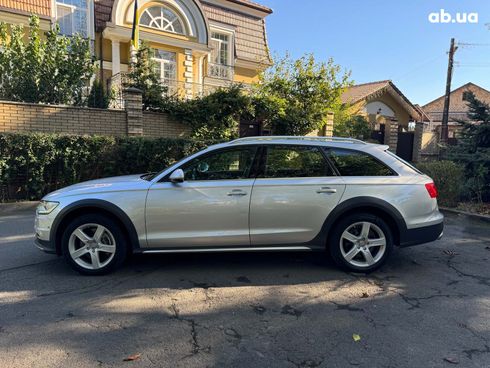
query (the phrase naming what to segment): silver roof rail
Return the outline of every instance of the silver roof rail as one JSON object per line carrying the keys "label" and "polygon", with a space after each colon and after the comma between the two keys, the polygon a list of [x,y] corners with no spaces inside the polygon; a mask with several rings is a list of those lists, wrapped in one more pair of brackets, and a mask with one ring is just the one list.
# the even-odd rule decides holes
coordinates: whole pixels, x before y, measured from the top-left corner
{"label": "silver roof rail", "polygon": [[299,140],[312,141],[333,142],[345,143],[360,144],[368,144],[361,140],[352,138],[336,137],[307,136],[257,136],[255,137],[246,137],[237,139],[230,142],[230,144],[237,142],[252,141],[286,140]]}

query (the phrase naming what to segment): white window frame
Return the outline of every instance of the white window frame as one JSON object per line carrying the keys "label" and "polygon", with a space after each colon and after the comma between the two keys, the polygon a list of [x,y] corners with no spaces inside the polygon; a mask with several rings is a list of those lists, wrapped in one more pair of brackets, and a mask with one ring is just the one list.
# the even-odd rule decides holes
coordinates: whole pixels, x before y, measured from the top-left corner
{"label": "white window frame", "polygon": [[[163,84],[171,86],[171,85],[176,83],[178,69],[177,60],[177,53],[170,51],[169,51],[162,49],[156,49],[156,51],[160,50],[161,51],[173,54],[175,58],[175,61],[173,61],[156,57],[154,57],[151,59],[160,65],[160,79]],[[174,70],[175,74],[174,79],[165,79],[164,74],[165,69],[165,65],[173,65]]]}
{"label": "white window frame", "polygon": [[[144,9],[140,16],[140,25],[144,27],[170,33],[178,34],[179,35],[186,35],[187,33],[185,26],[185,24],[182,18],[177,12],[170,8],[166,6],[162,5],[154,5]],[[141,21],[141,17],[146,13],[148,14],[151,19],[152,17],[152,22],[155,22],[155,18],[153,16],[148,10],[154,8],[158,8],[165,9],[169,11],[173,14],[174,14],[177,20],[179,21],[182,28],[182,33],[169,30],[160,27],[152,26],[149,24],[142,24]],[[165,18],[161,12],[161,14],[159,18],[164,18],[168,23],[168,19]],[[173,23],[175,20],[171,22]]]}
{"label": "white window frame", "polygon": [[[87,0],[87,28],[86,32],[87,38],[93,40],[95,39],[94,20],[94,0]],[[70,10],[72,15],[73,15],[77,8],[76,6],[56,1],[57,0],[52,0],[54,12],[53,16],[56,24],[58,20],[58,7],[62,7]],[[76,33],[77,29],[74,29],[74,22],[72,19],[72,35]]]}
{"label": "white window frame", "polygon": [[[228,36],[228,55],[227,66],[234,66],[235,62],[235,30],[220,25],[212,24],[210,27],[210,38],[212,38],[212,34],[215,33],[226,35]],[[209,57],[209,61],[215,65],[214,59],[213,61],[210,53]],[[216,40],[219,41],[221,40]]]}

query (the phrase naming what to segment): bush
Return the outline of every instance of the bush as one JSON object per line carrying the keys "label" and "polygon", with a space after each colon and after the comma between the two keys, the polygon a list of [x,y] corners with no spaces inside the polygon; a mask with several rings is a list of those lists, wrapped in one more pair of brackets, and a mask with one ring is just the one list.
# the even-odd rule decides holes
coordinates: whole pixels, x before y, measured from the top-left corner
{"label": "bush", "polygon": [[427,162],[418,164],[417,167],[423,172],[431,177],[434,181],[437,187],[439,193],[438,200],[439,204],[446,206],[453,207],[457,206],[460,199],[464,183],[464,168],[451,161],[436,161],[432,162]]}
{"label": "bush", "polygon": [[197,141],[186,139],[131,137],[80,136],[36,133],[32,134],[22,134],[0,133],[0,200],[4,201],[13,200],[36,200],[48,193],[59,188],[78,182],[103,177],[141,173],[151,171],[160,171],[174,162],[215,142]]}

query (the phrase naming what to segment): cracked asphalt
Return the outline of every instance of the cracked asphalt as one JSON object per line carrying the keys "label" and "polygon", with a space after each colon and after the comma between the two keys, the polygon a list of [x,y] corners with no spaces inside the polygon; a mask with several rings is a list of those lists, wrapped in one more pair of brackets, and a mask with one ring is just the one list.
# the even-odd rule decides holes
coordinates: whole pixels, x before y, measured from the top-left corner
{"label": "cracked asphalt", "polygon": [[[23,206],[12,211],[0,206],[0,366],[7,367],[359,367],[490,367],[490,225],[454,215],[446,216],[445,238],[432,244],[397,250],[384,268],[368,276],[340,272],[326,257],[311,253],[273,253],[137,256],[117,273],[101,277],[83,277],[71,271],[62,259],[39,252],[33,245],[33,208]],[[124,362],[124,358],[140,353],[138,360]],[[353,334],[360,335],[360,341],[354,341]]]}

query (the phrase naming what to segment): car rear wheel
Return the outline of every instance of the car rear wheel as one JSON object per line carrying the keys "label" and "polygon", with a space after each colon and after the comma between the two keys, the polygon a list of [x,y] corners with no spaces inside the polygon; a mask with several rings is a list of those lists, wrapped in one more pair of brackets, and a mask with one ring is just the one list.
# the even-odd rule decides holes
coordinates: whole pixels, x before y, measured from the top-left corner
{"label": "car rear wheel", "polygon": [[99,275],[109,273],[123,263],[127,254],[126,240],[124,234],[117,223],[108,217],[96,214],[87,214],[74,219],[66,228],[62,237],[62,249],[64,257],[70,266],[77,271],[83,274],[90,275]]}
{"label": "car rear wheel", "polygon": [[391,231],[388,225],[380,218],[368,213],[363,213],[359,214],[352,214],[339,221],[333,230],[329,246],[331,255],[336,264],[344,269],[357,272],[370,272],[379,268],[387,259],[393,247],[393,239]]}

